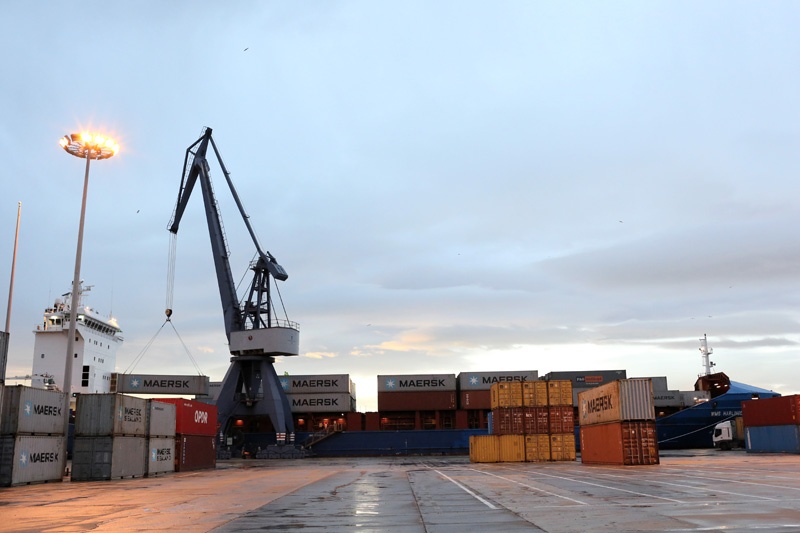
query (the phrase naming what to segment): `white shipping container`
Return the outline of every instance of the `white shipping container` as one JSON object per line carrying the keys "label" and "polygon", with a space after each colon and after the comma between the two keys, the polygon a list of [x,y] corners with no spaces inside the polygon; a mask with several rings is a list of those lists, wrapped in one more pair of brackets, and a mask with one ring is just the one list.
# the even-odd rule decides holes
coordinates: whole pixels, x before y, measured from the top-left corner
{"label": "white shipping container", "polygon": [[291,411],[294,413],[307,413],[354,412],[356,407],[356,399],[348,393],[317,393],[315,394],[287,394]]}
{"label": "white shipping container", "polygon": [[111,394],[82,394],[78,396],[76,412],[75,431],[75,436],[109,436],[116,435],[139,436],[144,437],[147,432],[147,400],[130,396]]}
{"label": "white shipping container", "polygon": [[463,372],[458,375],[458,384],[460,391],[489,390],[494,383],[519,381],[520,382],[530,382],[538,380],[538,371],[533,370],[527,371],[489,372]]}
{"label": "white shipping container", "polygon": [[153,400],[148,400],[148,427],[147,436],[154,437],[174,437],[176,432],[176,408],[175,404],[166,403]]}
{"label": "white shipping container", "polygon": [[146,463],[147,468],[146,475],[150,477],[169,472],[174,472],[175,468],[175,455],[176,445],[175,438],[163,437],[156,438],[152,437],[148,439],[147,446],[148,457]]}
{"label": "white shipping container", "polygon": [[6,436],[0,438],[0,486],[9,486],[32,483],[62,480],[63,470],[62,457],[64,445],[64,436]]}
{"label": "white shipping container", "polygon": [[75,437],[73,448],[72,470],[71,481],[80,481],[105,480],[133,477],[143,477],[146,469],[147,453],[147,439],[143,437],[113,436],[93,437],[79,437]]}
{"label": "white shipping container", "polygon": [[581,426],[622,421],[642,421],[655,419],[654,397],[651,378],[632,378],[618,380],[580,393],[578,397],[579,401],[579,421]]}
{"label": "white shipping container", "polygon": [[0,435],[36,434],[41,435],[63,435],[66,421],[65,405],[66,397],[65,393],[19,385],[11,387],[5,387],[0,418]]}
{"label": "white shipping container", "polygon": [[355,390],[354,385],[348,374],[334,374],[332,375],[283,375],[278,377],[284,391],[289,394],[330,393],[349,393],[355,396]]}

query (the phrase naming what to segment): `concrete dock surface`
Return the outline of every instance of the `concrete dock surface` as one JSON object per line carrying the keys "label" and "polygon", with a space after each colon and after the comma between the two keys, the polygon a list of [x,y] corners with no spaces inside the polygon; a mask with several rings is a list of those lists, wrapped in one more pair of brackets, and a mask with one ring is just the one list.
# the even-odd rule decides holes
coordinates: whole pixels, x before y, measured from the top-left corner
{"label": "concrete dock surface", "polygon": [[0,489],[0,532],[165,531],[215,532],[309,530],[331,532],[490,532],[543,531],[554,533],[667,531],[674,532],[800,532],[800,455],[756,455],[738,451],[699,450],[662,453],[661,465],[641,467],[591,466],[579,462],[474,464],[466,457],[416,457],[273,460],[237,460],[220,462],[215,470],[166,474],[160,477],[93,482],[58,482]]}

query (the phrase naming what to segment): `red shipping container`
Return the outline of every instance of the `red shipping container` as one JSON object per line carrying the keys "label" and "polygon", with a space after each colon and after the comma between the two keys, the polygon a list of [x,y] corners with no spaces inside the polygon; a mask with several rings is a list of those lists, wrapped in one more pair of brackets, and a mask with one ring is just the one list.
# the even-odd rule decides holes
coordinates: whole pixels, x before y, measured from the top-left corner
{"label": "red shipping container", "polygon": [[455,413],[455,422],[454,429],[469,429],[469,418],[467,410],[457,410]]}
{"label": "red shipping container", "polygon": [[524,407],[522,408],[524,415],[524,426],[523,428],[524,434],[547,434],[549,431],[549,415],[547,407]]}
{"label": "red shipping container", "polygon": [[347,412],[346,415],[346,431],[362,431],[364,428],[364,414],[356,412]]}
{"label": "red shipping container", "polygon": [[378,410],[382,412],[385,411],[421,411],[456,410],[456,391],[431,391],[409,392],[382,392],[378,391]]}
{"label": "red shipping container", "polygon": [[174,404],[176,407],[176,434],[189,435],[198,435],[215,436],[217,428],[217,406],[205,403],[179,398],[160,398],[155,401]]}
{"label": "red shipping container", "polygon": [[742,416],[745,427],[755,427],[789,425],[800,425],[800,420],[797,419],[800,412],[800,395],[793,395],[777,397],[766,398],[742,402]]}
{"label": "red shipping container", "polygon": [[380,414],[377,412],[368,412],[364,414],[365,424],[365,431],[380,431]]}
{"label": "red shipping container", "polygon": [[546,408],[549,412],[549,424],[548,433],[553,434],[574,433],[575,424],[574,421],[574,409],[572,405],[567,406],[551,406]]}
{"label": "red shipping container", "polygon": [[176,446],[175,471],[186,471],[206,469],[212,469],[216,467],[216,454],[215,437],[202,435],[176,435]]}
{"label": "red shipping container", "polygon": [[489,389],[485,390],[461,391],[459,397],[459,408],[465,410],[484,409],[489,410],[491,407],[491,393]]}
{"label": "red shipping container", "polygon": [[625,421],[581,426],[580,430],[581,456],[582,463],[589,464],[639,465],[654,465],[659,463],[656,428],[655,421]]}
{"label": "red shipping container", "polygon": [[492,410],[492,422],[493,426],[492,433],[498,435],[524,435],[526,420],[531,420],[526,415],[526,408],[518,407],[509,407],[507,408],[497,408]]}

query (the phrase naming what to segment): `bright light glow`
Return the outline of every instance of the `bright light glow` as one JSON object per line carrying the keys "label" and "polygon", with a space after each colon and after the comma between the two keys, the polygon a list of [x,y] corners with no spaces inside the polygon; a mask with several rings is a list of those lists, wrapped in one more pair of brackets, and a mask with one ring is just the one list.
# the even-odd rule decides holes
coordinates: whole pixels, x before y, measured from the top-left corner
{"label": "bright light glow", "polygon": [[111,138],[101,134],[94,134],[87,132],[67,134],[58,142],[62,147],[66,151],[72,155],[82,158],[97,159],[97,160],[110,158],[119,152],[119,145]]}

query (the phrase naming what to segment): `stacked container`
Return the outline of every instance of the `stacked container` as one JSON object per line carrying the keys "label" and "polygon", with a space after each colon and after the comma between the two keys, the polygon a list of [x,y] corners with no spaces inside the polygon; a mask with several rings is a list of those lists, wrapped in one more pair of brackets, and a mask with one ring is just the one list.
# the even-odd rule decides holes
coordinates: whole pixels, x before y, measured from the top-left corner
{"label": "stacked container", "polygon": [[[496,383],[490,388],[491,422],[490,435],[471,437],[471,460],[475,462],[522,461],[534,462],[543,461],[575,461],[574,413],[571,382],[566,380],[549,381],[532,381]],[[473,443],[477,449],[472,450]]]}
{"label": "stacked container", "polygon": [[745,437],[747,453],[800,453],[800,395],[790,395],[746,401],[742,403],[742,416],[745,428]]}
{"label": "stacked container", "polygon": [[651,378],[634,378],[619,380],[579,393],[580,445],[582,462],[588,464],[651,465],[659,463],[652,383]]}
{"label": "stacked container", "polygon": [[176,405],[152,400],[148,400],[147,448],[146,475],[152,477],[169,472],[174,472],[175,466]]}
{"label": "stacked container", "polygon": [[389,430],[454,429],[457,404],[457,389],[455,374],[425,374],[421,375],[378,375],[378,410],[381,414],[380,429]]}
{"label": "stacked container", "polygon": [[356,412],[356,400],[355,385],[348,374],[332,375],[289,375],[279,376],[279,380],[288,400],[297,431],[305,431],[312,432],[326,429],[332,425],[341,429],[349,429],[347,414]]}
{"label": "stacked container", "polygon": [[147,438],[148,400],[120,394],[80,394],[78,398],[76,411],[75,436],[71,480],[78,481],[105,480],[144,476],[147,468]]}
{"label": "stacked container", "polygon": [[164,398],[155,401],[173,404],[176,408],[175,415],[175,471],[185,471],[205,469],[212,469],[216,467],[216,444],[215,439],[217,427],[217,406],[196,401],[179,398]]}
{"label": "stacked container", "polygon": [[21,386],[5,387],[0,406],[0,486],[8,486],[32,483],[62,480],[64,463],[63,459],[65,418],[67,414],[64,410],[66,397],[64,393],[42,389]]}

